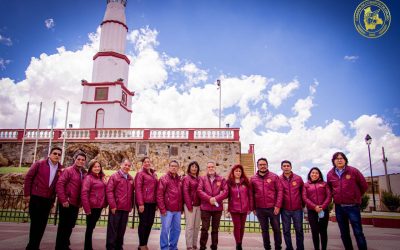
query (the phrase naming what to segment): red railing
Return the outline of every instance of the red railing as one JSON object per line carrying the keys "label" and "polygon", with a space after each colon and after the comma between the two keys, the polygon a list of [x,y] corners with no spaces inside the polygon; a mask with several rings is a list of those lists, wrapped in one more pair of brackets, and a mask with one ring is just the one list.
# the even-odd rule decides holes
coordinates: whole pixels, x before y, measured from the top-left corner
{"label": "red railing", "polygon": [[[64,129],[54,129],[52,133],[50,129],[41,129],[38,131],[35,129],[27,129],[25,133],[25,140],[49,140],[51,137],[53,141],[62,141],[64,138],[69,141],[90,140],[100,141],[101,140],[171,140],[186,141],[240,141],[239,128],[145,128],[128,128],[124,129],[118,128],[115,129],[67,129],[65,132]],[[23,129],[0,129],[0,141],[22,141],[24,134]]]}

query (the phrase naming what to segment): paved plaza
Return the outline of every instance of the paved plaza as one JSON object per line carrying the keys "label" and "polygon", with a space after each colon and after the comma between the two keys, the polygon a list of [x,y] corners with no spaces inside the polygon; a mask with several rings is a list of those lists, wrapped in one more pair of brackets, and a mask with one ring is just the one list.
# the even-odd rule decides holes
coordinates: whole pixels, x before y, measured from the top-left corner
{"label": "paved plaza", "polygon": [[[388,249],[393,250],[400,249],[400,229],[378,228],[371,226],[364,226],[364,230],[368,245],[368,249],[373,250],[383,250]],[[14,223],[0,222],[0,249],[8,250],[15,249],[24,249],[28,240],[29,227],[29,223]],[[329,250],[343,249],[337,224],[330,222],[328,228],[329,239],[328,246]],[[263,249],[262,244],[262,238],[260,233],[245,233],[243,248],[250,250],[259,250]],[[71,237],[71,249],[78,250],[83,249],[85,228],[84,226],[76,226]],[[53,225],[48,225],[41,245],[41,249],[54,249],[57,228]],[[219,249],[224,250],[231,250],[235,249],[235,242],[232,233],[222,232],[219,236]],[[124,249],[130,250],[137,249],[138,242],[137,229],[129,229],[126,230]],[[94,249],[105,249],[106,227],[99,227],[95,229],[93,244]],[[149,249],[159,249],[159,230],[153,230],[150,237],[149,244]],[[313,249],[311,233],[305,233],[305,249]],[[184,232],[182,231],[179,242],[178,248],[182,250],[186,249],[185,242]],[[353,243],[356,249],[355,241],[353,237]],[[292,236],[293,242],[295,242],[293,235]]]}

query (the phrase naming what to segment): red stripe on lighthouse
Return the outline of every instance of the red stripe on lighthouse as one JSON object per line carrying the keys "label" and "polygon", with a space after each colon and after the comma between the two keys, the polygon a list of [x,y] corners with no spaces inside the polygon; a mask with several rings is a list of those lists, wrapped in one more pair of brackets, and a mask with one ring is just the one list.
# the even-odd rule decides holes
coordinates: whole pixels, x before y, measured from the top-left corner
{"label": "red stripe on lighthouse", "polygon": [[127,56],[116,52],[111,51],[108,51],[104,52],[99,52],[95,54],[97,55],[94,55],[93,60],[94,60],[99,57],[102,56],[109,56],[119,58],[125,60],[129,65],[130,63],[130,61]]}
{"label": "red stripe on lighthouse", "polygon": [[106,23],[116,23],[121,25],[125,27],[128,33],[128,26],[124,23],[117,20],[106,20],[102,22],[101,25],[101,26]]}

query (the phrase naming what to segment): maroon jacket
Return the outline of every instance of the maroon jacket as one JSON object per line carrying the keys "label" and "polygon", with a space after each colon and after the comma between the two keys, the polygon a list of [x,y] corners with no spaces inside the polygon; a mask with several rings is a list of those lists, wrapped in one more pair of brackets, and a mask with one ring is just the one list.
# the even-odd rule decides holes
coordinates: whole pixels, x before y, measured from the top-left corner
{"label": "maroon jacket", "polygon": [[[223,200],[227,198],[228,194],[228,190],[226,180],[222,177],[216,174],[215,173],[215,178],[212,184],[208,175],[200,177],[198,186],[197,193],[201,201],[200,208],[201,210],[210,211],[223,211]],[[219,205],[218,207],[211,205],[209,201],[211,197],[215,197],[217,202]]]}
{"label": "maroon jacket", "polygon": [[92,208],[103,208],[107,206],[106,199],[106,184],[103,178],[93,173],[89,173],[84,179],[82,184],[82,188],[81,195],[82,203],[85,213],[90,213]]}
{"label": "maroon jacket", "polygon": [[253,176],[252,176],[250,180],[252,193],[253,204],[253,209],[260,208],[271,208],[276,207],[281,208],[282,204],[283,191],[281,183],[277,175],[269,171],[267,171],[266,175],[262,176],[258,172]]}
{"label": "maroon jacket", "polygon": [[253,210],[253,204],[252,193],[250,183],[247,187],[244,182],[243,178],[242,178],[239,183],[234,183],[234,181],[227,181],[228,191],[228,211],[232,213],[246,213]]}
{"label": "maroon jacket", "polygon": [[80,172],[79,167],[74,164],[63,171],[56,185],[56,190],[59,201],[62,204],[66,202],[76,207],[81,207],[81,187],[83,178],[86,174],[86,171],[83,167]]}
{"label": "maroon jacket", "polygon": [[49,187],[50,171],[50,167],[48,163],[49,158],[37,161],[31,166],[28,172],[25,177],[24,182],[24,196],[29,196],[33,195],[48,198],[55,199],[55,187],[63,166],[59,162],[57,172],[50,186]]}
{"label": "maroon jacket", "polygon": [[174,178],[170,172],[169,172],[160,178],[157,190],[157,204],[161,214],[163,214],[168,211],[173,212],[177,212],[182,211],[183,205],[182,188],[182,184],[181,177],[177,174]]}
{"label": "maroon jacket", "polygon": [[199,182],[199,177],[191,176],[193,175],[187,174],[183,179],[183,190],[184,202],[189,210],[193,210],[193,206],[200,206],[200,200],[197,194],[197,190]]}
{"label": "maroon jacket", "polygon": [[283,197],[282,208],[286,210],[294,211],[297,210],[301,210],[303,207],[302,195],[302,191],[304,183],[301,177],[293,173],[288,177],[290,178],[286,178],[283,174],[280,177],[281,182],[283,189]]}
{"label": "maroon jacket", "polygon": [[136,203],[139,207],[140,206],[144,205],[144,203],[156,203],[157,183],[158,185],[157,176],[154,170],[150,169],[150,172],[144,169],[143,169],[135,175],[135,191]]}
{"label": "maroon jacket", "polygon": [[126,180],[122,173],[122,170],[119,170],[111,176],[108,181],[106,189],[106,193],[107,201],[109,205],[109,209],[115,209],[130,212],[133,206],[134,180],[129,173]]}
{"label": "maroon jacket", "polygon": [[346,166],[344,171],[341,176],[341,178],[336,174],[334,166],[328,173],[327,178],[327,182],[330,187],[332,192],[333,198],[335,204],[361,204],[361,199],[362,195],[367,191],[368,185],[364,177],[359,170],[355,168],[350,166]]}
{"label": "maroon jacket", "polygon": [[313,182],[309,180],[308,182],[304,184],[302,196],[303,200],[306,204],[307,208],[310,210],[315,210],[315,207],[318,205],[322,207],[325,211],[327,209],[331,201],[332,197],[330,189],[327,183],[323,181],[319,181]]}

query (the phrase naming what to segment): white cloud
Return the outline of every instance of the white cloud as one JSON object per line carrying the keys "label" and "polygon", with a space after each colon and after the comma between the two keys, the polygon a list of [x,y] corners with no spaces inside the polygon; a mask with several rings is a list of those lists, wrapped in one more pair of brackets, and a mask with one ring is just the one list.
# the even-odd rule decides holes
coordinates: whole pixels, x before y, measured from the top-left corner
{"label": "white cloud", "polygon": [[3,37],[0,33],[0,44],[3,44],[7,46],[12,46],[13,44],[12,40],[10,40],[12,39],[4,36]]}
{"label": "white cloud", "polygon": [[287,117],[282,114],[278,114],[273,117],[272,118],[272,119],[267,122],[266,127],[266,128],[274,130],[278,130],[280,128],[284,127],[288,127],[289,125]]}
{"label": "white cloud", "polygon": [[6,65],[8,65],[11,61],[12,60],[4,59],[5,58],[0,58],[0,68],[1,70],[5,70],[6,69]]}
{"label": "white cloud", "polygon": [[351,55],[352,56],[347,55],[345,57],[344,55],[344,60],[348,61],[353,62],[357,61],[359,58],[359,56]]}
{"label": "white cloud", "polygon": [[182,71],[186,79],[187,83],[186,84],[185,83],[186,87],[191,87],[198,84],[206,81],[208,77],[207,74],[208,73],[204,70],[199,69],[194,63],[190,62],[189,63],[185,63],[185,65],[181,67],[181,71]]}
{"label": "white cloud", "polygon": [[274,84],[268,92],[268,99],[269,103],[273,105],[276,108],[278,108],[284,100],[288,98],[294,90],[296,90],[300,85],[297,79],[296,79],[286,85],[280,83],[278,84]]}
{"label": "white cloud", "polygon": [[47,18],[44,22],[47,29],[51,29],[55,27],[55,22],[53,18],[49,18],[48,20]]}

